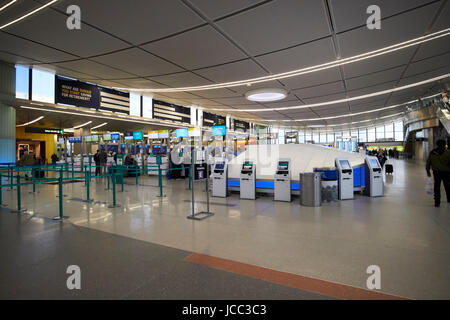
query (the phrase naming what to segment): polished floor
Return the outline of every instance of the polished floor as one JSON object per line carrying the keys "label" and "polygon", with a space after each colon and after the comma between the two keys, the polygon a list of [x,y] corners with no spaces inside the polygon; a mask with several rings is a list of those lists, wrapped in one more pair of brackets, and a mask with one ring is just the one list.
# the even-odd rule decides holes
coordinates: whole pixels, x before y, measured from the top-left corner
{"label": "polished floor", "polygon": [[[291,203],[274,202],[270,196],[260,196],[256,201],[239,199],[239,194],[234,194],[226,199],[211,198],[211,210],[215,215],[203,221],[185,219],[191,212],[191,194],[185,181],[164,181],[164,197],[160,198],[156,177],[141,178],[136,186],[134,178],[127,178],[123,194],[118,187],[117,201],[121,206],[113,209],[108,207],[112,200],[112,190],[106,190],[106,179],[92,182],[91,203],[83,202],[86,198],[86,189],[83,182],[64,184],[64,215],[69,217],[57,228],[95,231],[118,238],[117,242],[136,241],[181,250],[186,257],[191,253],[224,260],[228,263],[241,264],[316,281],[322,280],[329,284],[365,289],[368,276],[365,269],[372,264],[381,268],[381,293],[413,299],[450,299],[450,205],[444,201],[440,208],[433,208],[433,198],[425,192],[426,175],[422,163],[402,160],[391,160],[394,166],[394,174],[385,176],[385,197],[371,198],[356,194],[354,200],[326,203],[317,208],[301,207],[297,198]],[[57,185],[39,185],[35,194],[29,186],[22,190],[22,207],[27,209],[27,214],[19,219],[40,220],[32,217],[50,218],[58,215]],[[98,267],[107,269],[114,263],[126,262],[132,266],[139,253],[122,250],[116,257],[102,258],[91,252],[93,246],[100,252],[103,246],[96,246],[94,237],[86,236],[81,241],[75,260],[97,259]],[[230,269],[196,264],[213,272],[226,272],[266,284],[280,285],[270,278],[239,274],[239,268]],[[33,255],[33,236],[28,236],[22,223],[11,223],[11,227],[21,236],[13,248],[20,248],[21,238],[26,238],[31,247],[20,253]],[[198,181],[195,185],[195,212],[206,210],[204,184]],[[309,290],[300,285],[295,288],[301,296],[266,293],[265,298],[316,298],[305,294],[328,292]],[[195,296],[157,293],[142,294],[142,298],[198,298],[208,298],[209,291]],[[3,203],[10,209],[16,209],[16,191],[3,190]],[[49,232],[44,238],[47,246],[59,246],[59,233]],[[8,237],[2,222],[2,246]],[[116,297],[127,297],[125,290],[118,290]],[[2,257],[2,271],[9,266]],[[42,268],[39,272],[50,273],[55,270]],[[211,298],[228,296],[211,293]],[[120,282],[123,276],[119,273],[114,276]],[[253,298],[246,293],[238,298]],[[147,276],[155,271],[143,271]],[[114,253],[105,249],[105,255]],[[45,223],[54,223],[41,218]],[[165,252],[159,259],[164,260]],[[9,212],[1,214],[15,215]],[[290,285],[285,282],[283,288]],[[96,297],[102,297],[98,291]]]}

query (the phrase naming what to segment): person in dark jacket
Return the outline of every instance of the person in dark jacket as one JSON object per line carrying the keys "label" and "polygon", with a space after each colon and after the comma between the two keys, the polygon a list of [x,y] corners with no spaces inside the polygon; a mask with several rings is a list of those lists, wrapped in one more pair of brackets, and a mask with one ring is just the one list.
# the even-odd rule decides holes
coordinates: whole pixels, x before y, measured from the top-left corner
{"label": "person in dark jacket", "polygon": [[56,154],[52,154],[51,157],[52,164],[56,164],[56,163],[59,159],[57,155]]}
{"label": "person in dark jacket", "polygon": [[427,160],[426,165],[426,169],[428,177],[431,177],[430,169],[434,170],[433,171],[434,183],[434,193],[435,207],[440,207],[441,196],[440,189],[441,185],[441,181],[443,182],[448,204],[450,201],[450,151],[446,150],[446,140],[437,140],[437,148],[433,149],[430,153]]}
{"label": "person in dark jacket", "polygon": [[102,149],[99,155],[100,165],[101,166],[100,171],[101,174],[106,174],[107,155],[107,154],[104,149]]}
{"label": "person in dark jacket", "polygon": [[100,153],[98,149],[97,151],[93,158],[94,158],[95,166],[95,175],[99,175],[100,173]]}

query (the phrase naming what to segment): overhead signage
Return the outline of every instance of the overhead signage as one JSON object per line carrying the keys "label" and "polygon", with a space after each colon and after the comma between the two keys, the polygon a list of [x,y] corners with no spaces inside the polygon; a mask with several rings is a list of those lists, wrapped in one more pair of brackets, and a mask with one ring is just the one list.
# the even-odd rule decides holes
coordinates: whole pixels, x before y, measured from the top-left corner
{"label": "overhead signage", "polygon": [[130,104],[129,93],[107,88],[84,82],[59,76],[56,76],[55,83],[55,103],[58,103],[100,110],[104,110],[129,114]]}
{"label": "overhead signage", "polygon": [[69,137],[68,139],[70,144],[71,143],[81,143],[82,139],[82,137],[78,137],[80,136],[76,137]]}
{"label": "overhead signage", "polygon": [[226,117],[210,113],[206,112],[203,112],[203,126],[211,127],[214,126],[219,126],[226,125]]}
{"label": "overhead signage", "polygon": [[133,132],[133,139],[136,140],[142,140],[143,138],[143,133],[141,132]]}
{"label": "overhead signage", "polygon": [[159,130],[158,133],[158,138],[160,139],[164,139],[169,138],[169,131],[167,130]]}
{"label": "overhead signage", "polygon": [[168,103],[163,101],[153,100],[153,107],[152,111],[154,119],[158,119],[182,123],[186,123],[190,124],[191,120],[190,114],[191,110],[190,108]]}
{"label": "overhead signage", "polygon": [[131,132],[127,132],[124,134],[124,138],[126,141],[133,140],[133,133]]}
{"label": "overhead signage", "polygon": [[33,133],[50,134],[64,134],[64,130],[60,129],[50,128],[30,127],[26,126],[28,127],[25,127],[25,132],[28,133]]}
{"label": "overhead signage", "polygon": [[111,134],[103,134],[103,141],[111,141]]}
{"label": "overhead signage", "polygon": [[215,136],[222,136],[226,135],[226,126],[213,126],[212,129],[212,135]]}
{"label": "overhead signage", "polygon": [[181,138],[188,137],[189,135],[188,128],[182,128],[180,129],[176,129],[176,137]]}
{"label": "overhead signage", "polygon": [[234,119],[234,130],[237,131],[241,131],[246,132],[249,128],[249,123],[241,120]]}
{"label": "overhead signage", "polygon": [[114,141],[119,141],[120,139],[120,135],[118,134],[111,134],[111,140]]}
{"label": "overhead signage", "polygon": [[189,137],[200,137],[201,135],[201,130],[198,128],[188,128],[188,133]]}
{"label": "overhead signage", "polygon": [[148,134],[148,138],[151,139],[158,139],[158,131],[156,130],[152,130],[154,131],[149,131]]}

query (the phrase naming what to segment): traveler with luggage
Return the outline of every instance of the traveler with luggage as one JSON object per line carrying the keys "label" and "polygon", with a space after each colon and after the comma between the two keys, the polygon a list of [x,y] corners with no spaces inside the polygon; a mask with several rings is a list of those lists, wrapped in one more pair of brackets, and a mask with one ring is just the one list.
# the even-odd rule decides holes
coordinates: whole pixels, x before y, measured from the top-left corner
{"label": "traveler with luggage", "polygon": [[100,153],[98,149],[97,151],[93,158],[94,158],[95,166],[95,174],[96,176],[100,174]]}
{"label": "traveler with luggage", "polygon": [[434,170],[433,171],[434,183],[434,192],[435,208],[440,206],[441,195],[440,191],[441,181],[443,182],[448,204],[450,201],[450,151],[446,150],[446,140],[437,140],[437,148],[433,149],[430,153],[427,160],[426,165],[426,169],[428,177],[431,177],[431,173],[430,169]]}

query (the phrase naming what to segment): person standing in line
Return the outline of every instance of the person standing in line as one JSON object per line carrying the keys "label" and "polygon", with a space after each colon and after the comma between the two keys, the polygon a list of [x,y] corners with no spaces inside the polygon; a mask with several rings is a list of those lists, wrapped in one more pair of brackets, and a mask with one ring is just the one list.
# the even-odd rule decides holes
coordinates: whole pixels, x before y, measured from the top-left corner
{"label": "person standing in line", "polygon": [[98,149],[97,151],[93,158],[94,158],[95,166],[95,174],[96,176],[100,174],[100,154]]}
{"label": "person standing in line", "polygon": [[427,160],[426,165],[426,169],[428,177],[431,177],[431,173],[430,169],[434,170],[433,171],[434,183],[434,193],[435,207],[439,207],[441,200],[441,193],[440,191],[441,181],[443,182],[448,204],[450,201],[450,151],[446,150],[446,140],[437,140],[437,148],[433,149],[430,153]]}
{"label": "person standing in line", "polygon": [[102,149],[99,156],[100,162],[100,166],[101,166],[100,170],[100,174],[106,174],[107,155],[106,151],[103,149]]}

